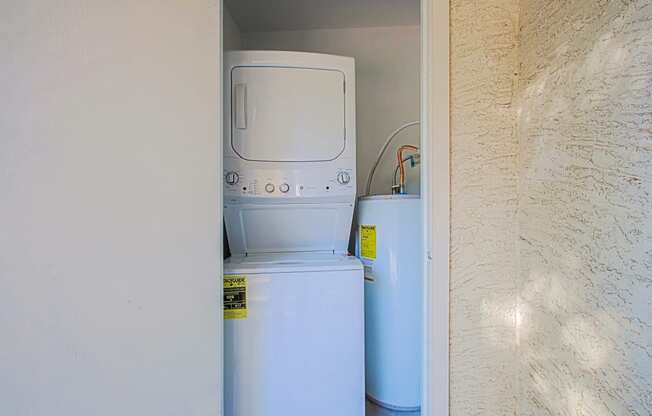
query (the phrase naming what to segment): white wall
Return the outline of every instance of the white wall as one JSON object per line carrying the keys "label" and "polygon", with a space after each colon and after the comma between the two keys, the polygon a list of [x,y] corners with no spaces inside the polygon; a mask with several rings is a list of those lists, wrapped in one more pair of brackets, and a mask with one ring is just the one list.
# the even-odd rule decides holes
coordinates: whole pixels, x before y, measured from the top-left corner
{"label": "white wall", "polygon": [[232,50],[237,50],[242,48],[241,32],[239,27],[233,18],[228,8],[225,5],[223,16],[223,47],[225,51]]}
{"label": "white wall", "polygon": [[[388,134],[405,122],[419,119],[419,99],[420,32],[418,26],[395,26],[389,27],[263,32],[242,34],[244,49],[259,49],[288,50],[327,53],[354,57],[356,61],[356,87],[358,192],[362,193],[367,175],[378,153]],[[399,144],[409,143],[419,144],[418,128],[411,128],[398,137],[384,158],[376,173],[372,193],[390,194],[395,160],[395,150]],[[410,192],[417,193],[418,189],[418,169],[411,169],[409,174]]]}
{"label": "white wall", "polygon": [[220,264],[219,155],[218,137],[219,19],[218,1],[206,0],[88,2],[84,0],[45,2],[34,0],[5,0],[0,13],[2,70],[0,76],[0,392],[0,415],[217,415],[220,386],[218,333],[221,323],[218,280]]}

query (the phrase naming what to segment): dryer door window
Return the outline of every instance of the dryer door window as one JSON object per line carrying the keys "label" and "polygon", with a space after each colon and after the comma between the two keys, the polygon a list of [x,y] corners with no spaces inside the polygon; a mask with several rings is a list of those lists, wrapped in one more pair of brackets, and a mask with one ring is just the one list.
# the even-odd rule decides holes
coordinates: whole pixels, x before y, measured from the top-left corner
{"label": "dryer door window", "polygon": [[341,71],[303,68],[269,67],[234,67],[231,73],[231,144],[233,149],[241,158],[252,161],[285,162],[327,161],[336,159],[345,150],[345,77]]}

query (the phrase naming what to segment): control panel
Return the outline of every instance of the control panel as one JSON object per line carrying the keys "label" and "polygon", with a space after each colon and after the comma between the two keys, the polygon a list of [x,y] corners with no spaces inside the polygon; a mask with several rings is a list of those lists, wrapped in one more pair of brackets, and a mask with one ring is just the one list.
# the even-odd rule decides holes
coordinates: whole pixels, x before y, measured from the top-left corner
{"label": "control panel", "polygon": [[348,195],[355,194],[356,190],[354,172],[352,168],[345,168],[282,170],[273,169],[243,170],[230,170],[224,170],[224,189],[226,194],[232,196],[283,197],[311,197],[334,195]]}

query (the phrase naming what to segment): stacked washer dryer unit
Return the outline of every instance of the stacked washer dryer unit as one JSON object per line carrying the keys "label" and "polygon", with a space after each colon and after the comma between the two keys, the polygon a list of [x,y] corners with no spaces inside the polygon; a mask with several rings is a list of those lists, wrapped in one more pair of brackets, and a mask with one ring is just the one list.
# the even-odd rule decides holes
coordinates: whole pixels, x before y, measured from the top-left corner
{"label": "stacked washer dryer unit", "polygon": [[363,273],[361,263],[347,251],[356,194],[355,141],[355,93],[354,62],[352,58],[318,54],[270,51],[238,51],[225,54],[224,212],[227,234],[232,257],[225,261],[225,416],[317,416],[321,415],[364,416],[364,338]]}

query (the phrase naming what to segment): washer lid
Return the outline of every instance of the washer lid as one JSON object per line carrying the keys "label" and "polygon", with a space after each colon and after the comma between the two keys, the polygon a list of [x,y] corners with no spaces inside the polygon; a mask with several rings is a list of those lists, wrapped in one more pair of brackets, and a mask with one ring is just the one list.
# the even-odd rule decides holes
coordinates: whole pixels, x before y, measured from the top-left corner
{"label": "washer lid", "polygon": [[307,272],[330,271],[342,271],[361,270],[362,266],[359,260],[355,257],[341,254],[323,253],[271,253],[267,254],[259,254],[247,256],[234,256],[225,260],[224,265],[224,274],[243,274],[247,273],[252,274],[275,273]]}
{"label": "washer lid", "polygon": [[334,160],[344,152],[346,144],[345,117],[345,74],[339,70],[272,66],[235,66],[231,72],[231,145],[237,156],[250,161],[277,162],[310,162]]}

